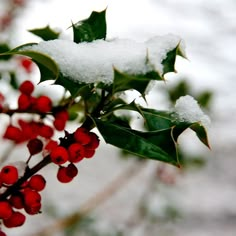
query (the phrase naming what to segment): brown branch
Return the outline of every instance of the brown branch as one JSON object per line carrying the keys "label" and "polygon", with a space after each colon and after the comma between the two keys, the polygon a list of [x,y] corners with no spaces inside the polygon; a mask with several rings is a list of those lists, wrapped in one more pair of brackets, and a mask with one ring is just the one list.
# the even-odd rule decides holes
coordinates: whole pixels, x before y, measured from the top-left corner
{"label": "brown branch", "polygon": [[3,200],[4,200],[13,193],[19,190],[24,182],[26,181],[32,176],[44,167],[50,163],[51,163],[51,159],[49,155],[45,157],[43,157],[45,158],[33,167],[31,168],[27,168],[24,174],[16,183],[11,186],[9,186],[6,190],[6,191],[1,194],[0,195],[0,201]]}

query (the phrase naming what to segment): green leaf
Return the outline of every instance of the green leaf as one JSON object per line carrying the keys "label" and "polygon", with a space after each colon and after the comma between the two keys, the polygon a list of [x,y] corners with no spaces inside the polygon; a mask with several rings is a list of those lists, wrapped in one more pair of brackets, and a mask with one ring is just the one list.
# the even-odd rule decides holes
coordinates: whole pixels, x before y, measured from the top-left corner
{"label": "green leaf", "polygon": [[[134,154],[139,156],[143,158],[158,160],[176,165],[178,165],[178,161],[175,155],[170,155],[162,149],[162,147],[157,145],[153,141],[148,139],[150,137],[150,133],[143,133],[109,122],[99,120],[95,119],[96,126],[106,142],[117,147]],[[161,134],[160,137],[161,139]]]}
{"label": "green leaf", "polygon": [[113,94],[117,92],[125,91],[127,90],[134,89],[144,96],[146,89],[150,81],[154,79],[158,79],[160,78],[158,74],[154,72],[151,72],[145,75],[132,75],[120,72],[115,67],[114,69],[114,73],[113,90]]}
{"label": "green leaf", "polygon": [[28,30],[28,31],[41,38],[46,41],[50,40],[54,40],[59,38],[60,33],[57,32],[51,29],[49,25],[45,26],[47,27],[34,29]]}
{"label": "green leaf", "polygon": [[172,72],[176,72],[175,67],[176,56],[178,55],[185,58],[184,54],[183,53],[180,48],[180,42],[176,47],[167,53],[166,57],[161,63],[163,66],[163,73],[162,77],[163,76],[167,73]]}
{"label": "green leaf", "polygon": [[22,45],[12,50],[2,54],[0,54],[0,59],[1,57],[1,56],[10,55],[22,55],[30,57],[38,66],[41,74],[40,82],[47,80],[57,79],[59,75],[59,69],[57,65],[53,59],[45,54],[35,51],[29,49],[28,46],[36,45],[31,43],[32,44],[28,44]]}
{"label": "green leaf", "polygon": [[18,90],[19,86],[17,80],[15,72],[11,72],[10,75],[10,83],[9,83],[13,89]]}
{"label": "green leaf", "polygon": [[[3,53],[4,53],[10,50],[9,46],[6,44],[0,44],[0,54]],[[0,56],[0,60],[9,60],[11,57],[11,55],[3,55],[5,56]]]}
{"label": "green leaf", "polygon": [[163,75],[169,72],[176,72],[175,69],[175,63],[178,47],[178,46],[172,50],[168,52],[166,57],[162,62],[161,64],[163,65]]}
{"label": "green leaf", "polygon": [[86,42],[90,42],[97,39],[105,39],[106,37],[107,26],[106,25],[106,8],[104,11],[98,12],[93,11],[90,16],[86,19],[78,22],[79,23],[73,24],[72,23],[74,38],[74,42],[77,43]]}
{"label": "green leaf", "polygon": [[147,129],[152,131],[155,130],[159,130],[168,129],[174,126],[172,119],[170,115],[170,112],[164,111],[159,111],[154,109],[150,109],[140,108],[145,121],[145,125],[147,128]]}
{"label": "green leaf", "polygon": [[196,134],[200,141],[205,145],[210,148],[207,135],[206,129],[198,122],[194,122],[192,123],[180,121],[173,117],[172,113],[167,111],[160,111],[152,109],[148,109],[140,108],[142,111],[143,116],[145,120],[146,127],[151,131],[157,131],[165,129],[168,129],[173,127],[173,136],[176,141],[178,137],[182,132],[188,128],[192,129]]}
{"label": "green leaf", "polygon": [[207,132],[204,126],[203,127],[200,123],[196,122],[197,123],[194,123],[189,126],[196,134],[200,141],[204,144],[209,148],[210,148],[210,144],[209,144]]}
{"label": "green leaf", "polygon": [[72,80],[63,76],[60,74],[55,82],[55,84],[63,86],[63,87],[69,91],[72,97],[74,97],[78,96],[80,89],[84,87],[87,84],[75,82]]}
{"label": "green leaf", "polygon": [[132,102],[128,104],[123,100],[119,98],[117,99],[116,99],[107,105],[104,110],[108,113],[115,112],[113,111],[120,110],[128,110],[135,111],[141,114],[142,116],[142,111],[141,111],[139,106],[134,102],[136,101],[132,101]]}

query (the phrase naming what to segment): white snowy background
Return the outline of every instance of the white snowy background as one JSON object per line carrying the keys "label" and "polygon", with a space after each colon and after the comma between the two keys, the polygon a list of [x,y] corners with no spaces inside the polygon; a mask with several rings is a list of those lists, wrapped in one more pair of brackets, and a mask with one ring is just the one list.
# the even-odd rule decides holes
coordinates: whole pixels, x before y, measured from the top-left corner
{"label": "white snowy background", "polygon": [[[18,45],[26,42],[38,40],[25,31],[28,29],[42,27],[48,24],[53,27],[58,27],[70,36],[70,30],[66,30],[71,23],[88,17],[92,10],[103,10],[107,5],[108,38],[125,38],[134,39],[141,42],[153,36],[171,33],[178,35],[185,40],[188,60],[180,60],[177,64],[178,75],[169,79],[168,83],[172,83],[180,77],[186,77],[196,92],[206,88],[214,91],[214,100],[211,112],[212,125],[209,129],[209,137],[212,150],[208,150],[200,144],[192,134],[187,134],[184,140],[193,152],[204,153],[207,157],[207,166],[199,171],[190,171],[179,177],[176,186],[159,186],[160,196],[150,197],[150,202],[156,211],[161,211],[161,205],[168,200],[180,210],[182,217],[176,221],[158,221],[151,225],[144,223],[132,224],[131,218],[135,215],[134,206],[144,191],[156,163],[150,160],[146,167],[117,194],[104,204],[98,207],[93,214],[99,217],[100,227],[104,230],[115,228],[125,228],[127,236],[162,236],[166,235],[181,236],[236,236],[236,162],[235,158],[236,146],[236,124],[235,120],[236,110],[235,96],[236,82],[235,78],[236,54],[236,0],[211,0],[207,1],[171,0],[113,0],[109,1],[89,0],[51,0],[49,1],[33,1],[25,11],[24,16],[18,23],[16,35],[12,44]],[[51,167],[45,168],[44,173],[51,176],[47,188],[44,192],[45,205],[52,205],[56,207],[58,216],[62,217],[79,210],[80,206],[88,199],[100,191],[116,176],[134,163],[121,160],[118,153],[110,146],[102,145],[95,158],[82,163],[80,167],[80,175],[73,183],[65,185],[58,183]],[[44,215],[29,217],[24,227],[11,230],[9,234],[13,236],[31,235],[54,222],[52,217]],[[155,97],[149,99],[154,102]],[[54,235],[63,235],[59,233]]]}

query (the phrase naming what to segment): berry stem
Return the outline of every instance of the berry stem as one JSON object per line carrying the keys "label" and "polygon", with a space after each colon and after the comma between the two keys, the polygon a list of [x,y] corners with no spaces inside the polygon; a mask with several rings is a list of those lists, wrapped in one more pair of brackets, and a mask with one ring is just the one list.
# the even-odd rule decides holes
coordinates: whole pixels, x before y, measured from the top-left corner
{"label": "berry stem", "polygon": [[23,176],[14,184],[6,189],[6,191],[1,194],[0,197],[0,201],[4,200],[13,193],[18,191],[21,187],[22,184],[26,181],[32,176],[47,165],[51,163],[51,159],[49,155],[48,155],[41,161],[33,167],[31,168],[27,168]]}

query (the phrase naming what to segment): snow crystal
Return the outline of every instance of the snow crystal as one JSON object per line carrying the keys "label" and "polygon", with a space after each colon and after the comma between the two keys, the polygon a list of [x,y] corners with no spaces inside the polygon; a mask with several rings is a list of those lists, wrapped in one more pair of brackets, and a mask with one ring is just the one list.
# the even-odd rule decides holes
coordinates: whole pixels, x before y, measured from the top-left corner
{"label": "snow crystal", "polygon": [[[36,51],[49,55],[57,64],[62,74],[69,79],[79,82],[91,83],[96,82],[112,83],[114,74],[113,69],[114,67],[122,72],[135,75],[140,74],[144,74],[152,70],[156,70],[162,75],[163,71],[162,60],[166,58],[167,52],[175,48],[181,41],[179,37],[171,35],[164,36],[155,37],[143,43],[141,43],[127,39],[115,39],[110,41],[98,40],[89,43],[85,42],[78,44],[68,40],[59,39],[48,41],[43,41],[38,44],[21,49],[26,50]],[[147,54],[149,59],[147,64]],[[184,50],[183,45],[181,50]]]}
{"label": "snow crystal", "polygon": [[181,96],[176,102],[174,109],[174,116],[179,120],[183,122],[189,122],[191,123],[196,122],[200,122],[203,126],[208,127],[209,127],[210,123],[210,118],[206,115],[204,113],[201,109],[198,103],[192,96],[187,95],[185,96]]}

